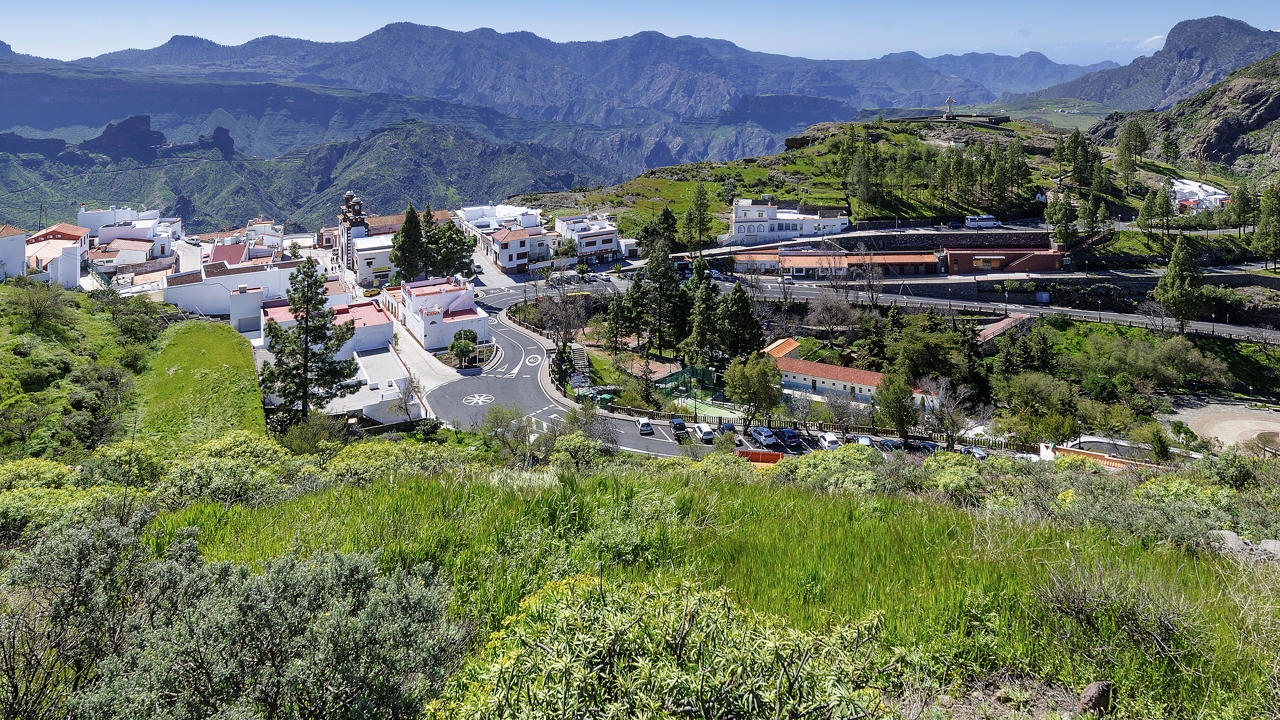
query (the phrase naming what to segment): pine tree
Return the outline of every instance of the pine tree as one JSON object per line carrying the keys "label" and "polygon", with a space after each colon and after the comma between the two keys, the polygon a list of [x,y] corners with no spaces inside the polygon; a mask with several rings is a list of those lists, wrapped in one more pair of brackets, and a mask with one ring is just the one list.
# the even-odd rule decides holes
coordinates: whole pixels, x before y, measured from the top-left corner
{"label": "pine tree", "polygon": [[676,341],[678,328],[677,313],[683,312],[678,302],[680,287],[680,281],[669,253],[667,241],[660,239],[650,249],[648,261],[644,269],[644,277],[648,290],[648,315],[655,348],[659,354]]}
{"label": "pine tree", "polygon": [[1238,227],[1240,235],[1253,222],[1258,209],[1258,203],[1254,187],[1245,179],[1237,188],[1231,199],[1230,210],[1234,224]]}
{"label": "pine tree", "polygon": [[718,287],[708,281],[696,285],[693,296],[690,329],[688,336],[683,345],[686,361],[692,365],[706,365],[714,359],[718,349],[721,324],[720,325]]}
{"label": "pine tree", "polygon": [[326,309],[325,277],[315,259],[309,257],[291,273],[287,298],[295,323],[287,329],[269,318],[265,330],[268,349],[275,358],[263,367],[260,380],[264,391],[281,398],[284,408],[294,411],[296,418],[301,419],[312,409],[322,409],[332,400],[355,392],[359,387],[345,383],[357,373],[356,359],[336,360],[335,356],[355,333],[352,321],[335,326],[333,309]]}
{"label": "pine tree", "polygon": [[1280,186],[1265,187],[1262,192],[1259,205],[1258,218],[1253,237],[1251,248],[1252,252],[1264,260],[1264,266],[1267,261],[1273,262],[1273,267],[1280,259]]}
{"label": "pine tree", "polygon": [[678,221],[673,211],[668,207],[664,207],[662,211],[654,218],[642,226],[637,234],[637,239],[644,256],[648,257],[651,250],[660,242],[665,243],[668,250],[678,240]]}
{"label": "pine tree", "polygon": [[686,247],[691,250],[700,250],[704,245],[711,232],[713,219],[710,209],[709,197],[705,185],[699,182],[695,186],[693,199],[684,217],[683,229]]}
{"label": "pine tree", "polygon": [[[442,277],[467,272],[471,266],[476,243],[453,222],[445,222],[430,227],[425,240],[424,272],[431,277]],[[424,216],[430,211],[429,207]]]}
{"label": "pine tree", "polygon": [[1053,240],[1060,244],[1068,243],[1076,237],[1076,210],[1063,193],[1059,193],[1055,199],[1048,204],[1045,214],[1046,221],[1054,226],[1052,233]]}
{"label": "pine tree", "polygon": [[1204,308],[1205,300],[1202,292],[1203,278],[1199,269],[1194,262],[1183,238],[1179,237],[1176,243],[1166,272],[1159,280],[1154,292],[1154,298],[1164,306],[1169,315],[1177,320],[1181,332],[1185,332],[1186,324],[1200,315]]}
{"label": "pine tree", "polygon": [[1104,200],[1099,203],[1096,216],[1096,224],[1100,231],[1104,233],[1109,233],[1113,230],[1114,226],[1106,201]]}
{"label": "pine tree", "polygon": [[402,281],[407,282],[413,281],[426,272],[424,265],[426,256],[426,248],[420,215],[411,202],[406,209],[400,230],[394,236],[392,250],[390,254],[390,262],[397,268]]}
{"label": "pine tree", "polygon": [[1161,148],[1161,155],[1170,162],[1176,162],[1181,158],[1181,154],[1177,137],[1171,132],[1165,132],[1162,137]]}
{"label": "pine tree", "polygon": [[741,356],[758,350],[765,344],[761,325],[753,310],[750,299],[742,284],[735,284],[733,290],[721,301],[719,309],[720,327],[720,347],[724,355],[731,358]]}
{"label": "pine tree", "polygon": [[1137,217],[1136,222],[1140,229],[1146,234],[1150,234],[1154,223],[1159,217],[1159,192],[1149,192],[1144,198]]}

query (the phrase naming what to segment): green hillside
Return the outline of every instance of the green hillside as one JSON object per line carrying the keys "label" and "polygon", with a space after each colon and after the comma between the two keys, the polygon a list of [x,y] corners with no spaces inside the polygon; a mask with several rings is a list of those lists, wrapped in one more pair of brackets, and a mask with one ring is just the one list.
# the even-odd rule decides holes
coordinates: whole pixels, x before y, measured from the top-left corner
{"label": "green hillside", "polygon": [[41,205],[52,221],[74,221],[78,203],[104,207],[111,204],[162,209],[185,218],[187,231],[196,232],[242,226],[247,219],[261,215],[287,224],[292,229],[316,230],[333,219],[345,190],[357,189],[375,211],[398,212],[410,200],[443,208],[495,200],[520,192],[567,189],[598,184],[614,177],[613,170],[580,153],[533,144],[498,144],[485,141],[463,129],[413,121],[383,127],[359,139],[327,143],[271,160],[188,145],[162,152],[154,160],[116,159],[86,152],[65,152],[56,156],[0,154],[0,221],[22,227],[36,227]]}

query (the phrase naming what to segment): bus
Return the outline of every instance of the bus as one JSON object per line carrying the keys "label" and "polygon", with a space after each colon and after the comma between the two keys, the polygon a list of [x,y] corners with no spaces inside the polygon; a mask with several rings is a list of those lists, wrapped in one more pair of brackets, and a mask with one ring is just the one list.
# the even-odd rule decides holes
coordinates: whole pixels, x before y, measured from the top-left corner
{"label": "bus", "polygon": [[990,215],[978,215],[974,216],[966,216],[965,225],[969,228],[975,229],[988,228],[997,228],[1002,227],[1002,223]]}

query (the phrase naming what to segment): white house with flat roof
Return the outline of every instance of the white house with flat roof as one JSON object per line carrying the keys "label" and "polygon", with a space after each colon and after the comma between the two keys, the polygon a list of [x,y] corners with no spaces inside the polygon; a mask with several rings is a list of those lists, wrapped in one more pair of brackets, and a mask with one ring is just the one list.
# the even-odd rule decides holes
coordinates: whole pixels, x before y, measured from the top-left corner
{"label": "white house with flat roof", "polygon": [[27,233],[23,230],[6,224],[0,224],[0,281],[12,277],[25,275],[27,266],[25,249]]}
{"label": "white house with flat roof", "polygon": [[385,285],[396,270],[390,259],[394,240],[394,233],[355,237],[352,242],[354,266],[357,282],[362,288]]}
{"label": "white house with flat roof", "polygon": [[732,230],[728,242],[747,245],[766,242],[772,242],[803,237],[828,235],[845,231],[849,224],[847,216],[825,217],[812,214],[803,214],[796,210],[782,209],[771,202],[747,199],[734,199],[733,204],[733,217]]}
{"label": "white house with flat roof", "polygon": [[506,274],[528,272],[530,263],[538,262],[543,250],[548,248],[549,238],[542,227],[541,210],[525,207],[499,204],[465,207],[458,212],[458,225],[467,233],[476,238],[483,253]]}
{"label": "white house with flat roof", "polygon": [[384,289],[380,301],[387,310],[398,319],[415,341],[425,349],[430,350],[446,348],[459,330],[470,329],[476,333],[478,344],[492,342],[488,314],[476,305],[474,288],[471,284],[452,277],[448,278],[433,278]]}
{"label": "white house with flat roof", "polygon": [[1172,179],[1174,195],[1175,210],[1192,214],[1196,214],[1203,211],[1219,209],[1231,199],[1228,193],[1216,187],[1187,179]]}
{"label": "white house with flat roof", "polygon": [[591,264],[615,260],[621,255],[617,226],[607,215],[592,213],[555,218],[555,230],[564,238],[560,242],[575,241],[579,259]]}

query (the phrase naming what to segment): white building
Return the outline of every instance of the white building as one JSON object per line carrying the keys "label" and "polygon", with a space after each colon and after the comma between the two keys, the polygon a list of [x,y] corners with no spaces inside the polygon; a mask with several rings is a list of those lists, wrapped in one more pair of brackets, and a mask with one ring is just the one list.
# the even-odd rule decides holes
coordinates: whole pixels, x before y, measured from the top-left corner
{"label": "white building", "polygon": [[82,204],[77,214],[77,225],[90,229],[92,237],[99,237],[100,228],[106,225],[111,225],[139,220],[160,220],[160,214],[158,210],[139,212],[127,206],[118,208],[113,205],[104,210],[103,209],[89,210]]}
{"label": "white building", "polygon": [[25,275],[27,266],[25,253],[27,233],[21,229],[5,224],[0,224],[0,281],[12,277]]}
{"label": "white building", "polygon": [[89,252],[89,260],[99,272],[114,272],[121,266],[126,266],[144,263],[156,257],[153,253],[157,250],[160,244],[154,241],[129,239],[122,238],[114,240],[106,245],[100,245]]}
{"label": "white building", "polygon": [[[773,357],[781,378],[781,384],[784,389],[819,395],[830,393],[850,394],[853,399],[865,403],[870,403],[883,379],[883,374],[871,371],[801,360],[794,357],[799,344],[787,337],[770,345],[763,351]],[[914,402],[922,408],[934,408],[937,403],[937,396],[915,388],[913,395]]]}
{"label": "white building", "polygon": [[107,246],[118,240],[152,241],[156,244],[151,252],[153,257],[167,257],[173,254],[173,244],[183,239],[182,222],[181,218],[145,218],[105,224],[98,229],[96,245],[100,247]]}
{"label": "white building", "polygon": [[[224,262],[208,263],[195,270],[168,275],[164,279],[164,301],[187,311],[210,315],[226,315],[231,317],[233,326],[241,333],[259,330],[259,311],[264,302],[285,298],[289,285],[289,278],[295,268],[302,264],[303,260],[231,266]],[[326,308],[352,302],[353,293],[338,276],[330,276],[326,283]],[[246,302],[240,297],[242,308],[233,307],[233,296],[245,294],[246,290],[253,299]]]}
{"label": "white building", "polygon": [[555,229],[562,237],[561,243],[571,241],[576,243],[579,258],[591,264],[611,261],[619,258],[621,253],[616,224],[604,214],[582,214],[555,219]]}
{"label": "white building", "polygon": [[459,330],[468,329],[475,331],[479,344],[492,342],[488,321],[489,315],[476,305],[474,288],[468,283],[452,278],[434,278],[385,289],[379,300],[400,322],[414,340],[427,350],[444,349],[451,343]]}
{"label": "white building", "polygon": [[458,225],[468,234],[476,238],[483,253],[506,274],[529,272],[531,264],[540,261],[541,251],[547,251],[559,238],[558,233],[554,238],[544,231],[541,220],[541,210],[518,206],[500,205],[486,205],[462,208],[458,215]]}
{"label": "white building", "polygon": [[386,424],[426,418],[426,407],[422,400],[413,389],[409,371],[396,351],[389,344],[378,348],[356,351],[354,355],[358,368],[357,375],[353,382],[359,383],[360,387],[355,393],[333,400],[325,407],[325,413],[333,415],[351,415],[357,413],[377,422]]}
{"label": "white building", "polygon": [[[349,321],[353,323],[355,333],[334,356],[339,360],[344,360],[353,356],[356,352],[383,348],[391,344],[394,333],[394,326],[388,313],[371,300],[356,303],[339,305],[332,307],[334,314],[333,325],[341,325]],[[261,325],[264,329],[268,321],[274,321],[282,327],[290,327],[297,323],[286,299],[263,302],[261,308]]]}
{"label": "white building", "polygon": [[748,245],[752,244],[785,240],[801,237],[820,236],[843,232],[849,225],[847,216],[827,217],[800,213],[794,210],[780,209],[772,203],[747,199],[735,199],[733,203],[733,225],[729,242]]}
{"label": "white building", "polygon": [[390,259],[390,255],[393,249],[394,233],[356,237],[352,241],[352,258],[357,284],[363,287],[370,287],[384,285],[396,270]]}
{"label": "white building", "polygon": [[1219,209],[1222,205],[1230,200],[1229,194],[1218,188],[1202,183],[1185,179],[1173,179],[1173,184],[1175,209],[1181,212],[1196,214],[1203,211]]}

